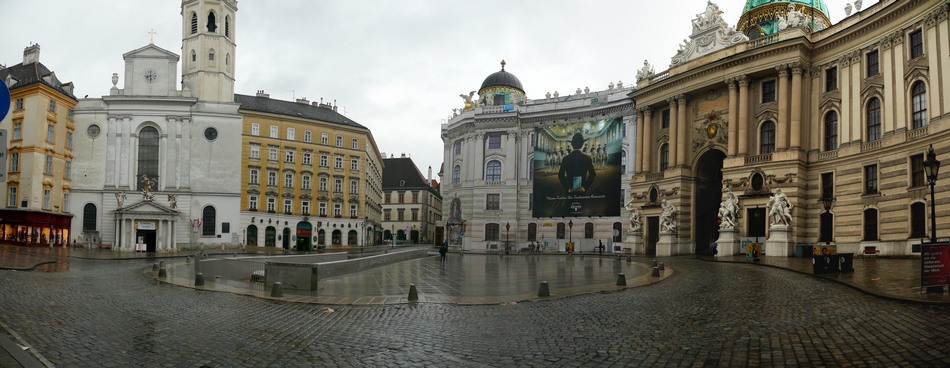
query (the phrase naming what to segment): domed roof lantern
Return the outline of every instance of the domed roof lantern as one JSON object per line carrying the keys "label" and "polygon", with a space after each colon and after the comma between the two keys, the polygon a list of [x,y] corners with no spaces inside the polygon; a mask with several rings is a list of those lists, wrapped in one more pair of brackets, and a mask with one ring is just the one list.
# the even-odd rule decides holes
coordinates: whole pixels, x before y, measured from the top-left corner
{"label": "domed roof lantern", "polygon": [[479,90],[480,95],[485,89],[493,87],[509,87],[515,89],[523,94],[524,90],[521,82],[516,76],[504,70],[506,63],[503,59],[501,62],[501,70],[490,75],[483,81]]}
{"label": "domed roof lantern", "polygon": [[821,31],[831,25],[828,9],[823,0],[747,0],[735,30],[747,35],[751,39],[778,33],[786,28],[797,27],[802,28],[807,32]]}

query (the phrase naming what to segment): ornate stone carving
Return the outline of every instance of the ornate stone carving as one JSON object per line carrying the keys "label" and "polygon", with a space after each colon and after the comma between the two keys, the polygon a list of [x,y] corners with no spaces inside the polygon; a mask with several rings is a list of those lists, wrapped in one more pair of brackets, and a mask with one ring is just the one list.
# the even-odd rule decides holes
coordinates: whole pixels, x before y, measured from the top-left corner
{"label": "ornate stone carving", "polygon": [[716,4],[708,2],[705,12],[698,14],[692,22],[692,33],[689,40],[684,40],[675,56],[671,59],[671,67],[682,64],[688,61],[735,44],[745,42],[749,40],[747,36],[728,26],[723,19],[722,12]]}
{"label": "ornate stone carving", "polygon": [[653,66],[646,60],[644,60],[644,64],[642,68],[638,70],[636,77],[637,83],[644,79],[650,79],[655,75]]}
{"label": "ornate stone carving", "polygon": [[662,210],[660,218],[660,232],[674,232],[676,228],[675,218],[676,210],[674,205],[668,201],[664,199],[661,204]]}
{"label": "ornate stone carving", "polygon": [[740,208],[738,199],[732,191],[727,187],[723,192],[725,193],[725,198],[722,202],[718,213],[718,217],[720,221],[719,228],[722,230],[732,230],[736,228],[737,221]]}
{"label": "ornate stone carving", "polygon": [[790,225],[792,219],[791,214],[792,207],[787,196],[780,189],[776,189],[775,194],[768,199],[767,206],[771,225],[783,225],[787,226]]}

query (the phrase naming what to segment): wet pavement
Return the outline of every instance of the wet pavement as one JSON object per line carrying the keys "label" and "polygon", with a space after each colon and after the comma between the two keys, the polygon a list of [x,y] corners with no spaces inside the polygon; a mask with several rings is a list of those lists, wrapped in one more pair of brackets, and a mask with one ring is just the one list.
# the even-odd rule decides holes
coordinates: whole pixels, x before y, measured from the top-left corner
{"label": "wet pavement", "polygon": [[[853,275],[810,276],[810,260],[764,258],[754,264],[742,258],[673,257],[660,259],[669,268],[666,280],[646,286],[632,281],[649,268],[650,258],[634,257],[630,263],[605,256],[451,254],[444,269],[434,257],[403,263],[333,280],[315,295],[289,295],[281,299],[314,298],[297,303],[248,296],[253,293],[208,292],[157,281],[150,266],[163,259],[171,270],[187,259],[71,249],[48,252],[0,247],[0,276],[1,339],[24,346],[41,366],[461,366],[940,366],[950,360],[945,348],[950,342],[950,304],[947,295],[919,293],[919,259],[857,259]],[[535,296],[538,278],[548,278],[553,290],[572,290],[571,282],[581,282],[574,290],[543,301]],[[409,280],[418,285],[421,303],[403,303]],[[51,272],[23,272],[31,262],[43,263]],[[617,270],[627,273],[628,289],[615,286]],[[319,299],[324,296],[340,299],[335,303]],[[8,361],[0,350],[0,367]],[[568,280],[556,287],[552,280]]]}

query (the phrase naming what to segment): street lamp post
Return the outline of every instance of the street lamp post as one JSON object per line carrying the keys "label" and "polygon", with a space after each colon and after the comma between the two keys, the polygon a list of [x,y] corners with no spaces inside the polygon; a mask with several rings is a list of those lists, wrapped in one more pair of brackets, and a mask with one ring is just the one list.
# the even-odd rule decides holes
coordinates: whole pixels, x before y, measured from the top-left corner
{"label": "street lamp post", "polygon": [[391,224],[391,248],[394,248],[395,244],[396,238],[394,227],[394,223],[392,226]]}
{"label": "street lamp post", "polygon": [[931,210],[931,243],[936,243],[936,227],[935,204],[935,185],[938,177],[940,161],[936,159],[936,154],[931,143],[926,154],[926,159],[923,163],[928,182],[929,182],[931,194],[930,200]]}
{"label": "street lamp post", "polygon": [[505,254],[507,254],[509,253],[510,245],[509,241],[510,239],[509,235],[510,231],[510,222],[509,222],[507,223],[506,224],[506,239],[505,250]]}
{"label": "street lamp post", "polygon": [[569,220],[568,227],[569,225],[569,242],[571,246],[571,250],[570,253],[573,253],[573,247],[574,245],[572,239],[572,228],[573,224],[572,220]]}
{"label": "street lamp post", "polygon": [[[825,211],[825,221],[830,221],[831,216],[830,214],[830,210],[837,198],[830,196],[823,196],[820,200]],[[826,246],[830,246],[830,241],[832,237],[832,232],[833,226],[829,223],[822,222],[822,233],[827,229],[827,233],[823,235],[825,239]]]}

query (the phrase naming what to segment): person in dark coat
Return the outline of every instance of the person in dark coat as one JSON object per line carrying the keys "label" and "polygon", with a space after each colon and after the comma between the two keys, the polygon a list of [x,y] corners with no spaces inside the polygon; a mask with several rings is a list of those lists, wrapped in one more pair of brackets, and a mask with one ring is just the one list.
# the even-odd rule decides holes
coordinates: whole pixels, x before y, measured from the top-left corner
{"label": "person in dark coat", "polygon": [[446,259],[446,255],[448,250],[447,240],[443,241],[442,245],[441,245],[439,250],[440,256],[440,261],[441,263],[445,263]]}
{"label": "person in dark coat", "polygon": [[575,133],[572,138],[571,145],[574,150],[562,159],[558,175],[559,180],[565,191],[569,193],[576,192],[584,192],[588,191],[595,178],[596,174],[591,156],[581,150],[585,142],[582,133]]}

